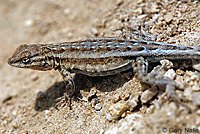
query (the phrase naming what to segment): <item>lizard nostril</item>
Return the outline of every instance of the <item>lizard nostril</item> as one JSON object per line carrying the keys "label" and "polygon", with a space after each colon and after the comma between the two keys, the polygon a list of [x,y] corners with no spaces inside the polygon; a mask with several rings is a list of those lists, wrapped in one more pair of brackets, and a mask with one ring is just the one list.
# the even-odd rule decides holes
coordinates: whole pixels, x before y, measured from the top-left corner
{"label": "lizard nostril", "polygon": [[12,58],[10,57],[7,61],[7,62],[10,66],[13,62]]}

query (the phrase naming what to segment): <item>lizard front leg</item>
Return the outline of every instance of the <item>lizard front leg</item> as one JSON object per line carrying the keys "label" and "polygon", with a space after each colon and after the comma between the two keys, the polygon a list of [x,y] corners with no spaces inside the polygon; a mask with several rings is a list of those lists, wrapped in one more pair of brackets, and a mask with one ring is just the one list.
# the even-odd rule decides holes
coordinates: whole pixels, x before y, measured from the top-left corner
{"label": "lizard front leg", "polygon": [[133,65],[133,71],[136,78],[142,82],[146,83],[147,84],[155,85],[159,87],[165,87],[165,94],[163,94],[168,96],[166,97],[171,97],[177,104],[181,104],[185,106],[186,105],[182,104],[180,100],[176,94],[175,91],[176,88],[183,90],[183,87],[180,85],[179,85],[173,80],[165,76],[159,74],[155,72],[156,73],[147,73],[148,67],[148,63],[149,62],[145,61],[143,57],[138,57]]}
{"label": "lizard front leg", "polygon": [[68,70],[65,66],[62,66],[59,68],[58,69],[64,81],[66,89],[66,92],[65,92],[63,97],[61,97],[56,100],[57,102],[56,107],[55,105],[56,110],[58,106],[62,103],[64,103],[63,106],[64,107],[67,102],[69,107],[70,105],[70,110],[71,108],[71,99],[75,92],[75,84],[70,72]]}

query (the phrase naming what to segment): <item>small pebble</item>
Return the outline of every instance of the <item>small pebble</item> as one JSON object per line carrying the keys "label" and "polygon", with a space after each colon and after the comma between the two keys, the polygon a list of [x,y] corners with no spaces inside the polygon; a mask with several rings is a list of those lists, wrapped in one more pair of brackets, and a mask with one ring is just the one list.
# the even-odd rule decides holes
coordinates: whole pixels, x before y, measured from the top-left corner
{"label": "small pebble", "polygon": [[165,17],[164,18],[166,23],[171,23],[172,19],[173,21],[173,16],[171,15],[165,15]]}
{"label": "small pebble", "polygon": [[99,111],[99,109],[100,111],[102,107],[100,103],[99,103],[95,105],[95,110]]}
{"label": "small pebble", "polygon": [[89,95],[87,97],[88,101],[91,101],[92,99],[98,97],[96,96],[97,90],[96,88],[92,88],[90,91]]}
{"label": "small pebble", "polygon": [[25,21],[25,26],[29,26],[33,25],[33,20],[31,19],[29,19]]}
{"label": "small pebble", "polygon": [[200,110],[199,108],[196,112],[200,117]]}
{"label": "small pebble", "polygon": [[152,114],[155,109],[155,105],[151,105],[150,107],[146,109],[146,113],[150,114],[151,112]]}
{"label": "small pebble", "polygon": [[125,94],[122,98],[122,100],[126,101],[126,99],[127,101],[130,95],[129,94]]}
{"label": "small pebble", "polygon": [[170,79],[174,79],[176,75],[175,71],[172,69],[170,69],[163,75],[169,77]]}
{"label": "small pebble", "polygon": [[176,72],[177,75],[184,75],[185,73],[183,70],[177,69]]}
{"label": "small pebble", "polygon": [[152,3],[151,8],[151,12],[154,14],[159,12],[159,8],[157,4],[156,3]]}
{"label": "small pebble", "polygon": [[196,105],[200,105],[200,92],[194,92],[193,95],[192,100],[193,98],[193,101]]}
{"label": "small pebble", "polygon": [[109,110],[110,114],[107,119],[110,121],[112,120],[116,120],[119,119],[124,112],[127,111],[128,107],[129,109],[128,103],[122,100],[117,103],[111,106]]}
{"label": "small pebble", "polygon": [[158,92],[157,87],[154,87],[150,88],[143,92],[141,96],[141,101],[142,103],[146,103],[154,97]]}
{"label": "small pebble", "polygon": [[39,78],[37,74],[35,73],[34,72],[31,76],[31,80],[34,81],[35,81]]}
{"label": "small pebble", "polygon": [[115,94],[114,97],[113,101],[115,102],[113,103],[119,102],[117,101],[121,100],[120,95],[119,94]]}
{"label": "small pebble", "polygon": [[124,0],[117,0],[116,2],[116,6],[117,4],[118,6],[124,3]]}
{"label": "small pebble", "polygon": [[22,130],[20,134],[28,134],[28,131]]}
{"label": "small pebble", "polygon": [[121,118],[125,118],[127,114],[125,111],[121,116]]}
{"label": "small pebble", "polygon": [[117,127],[112,128],[114,129],[110,129],[105,132],[105,134],[118,134],[118,130],[119,131]]}
{"label": "small pebble", "polygon": [[45,114],[47,115],[51,112],[49,110],[45,110]]}
{"label": "small pebble", "polygon": [[96,36],[99,34],[98,30],[96,28],[92,28],[91,31],[92,34]]}
{"label": "small pebble", "polygon": [[139,15],[138,18],[140,20],[144,19],[147,15],[145,14],[141,15]]}
{"label": "small pebble", "polygon": [[199,71],[200,71],[200,64],[196,64],[192,66],[193,68]]}
{"label": "small pebble", "polygon": [[67,8],[62,12],[66,15],[69,15],[71,12],[72,11],[68,8]]}
{"label": "small pebble", "polygon": [[15,121],[13,122],[11,123],[13,124],[11,124],[14,129],[15,129],[19,128],[19,124]]}
{"label": "small pebble", "polygon": [[[139,99],[139,95],[133,95],[135,96],[132,95],[130,99],[129,98],[128,103],[130,111],[133,111],[138,104]],[[132,98],[132,96],[133,96],[133,97]]]}
{"label": "small pebble", "polygon": [[91,101],[92,107],[95,107],[98,102],[97,98],[93,98]]}

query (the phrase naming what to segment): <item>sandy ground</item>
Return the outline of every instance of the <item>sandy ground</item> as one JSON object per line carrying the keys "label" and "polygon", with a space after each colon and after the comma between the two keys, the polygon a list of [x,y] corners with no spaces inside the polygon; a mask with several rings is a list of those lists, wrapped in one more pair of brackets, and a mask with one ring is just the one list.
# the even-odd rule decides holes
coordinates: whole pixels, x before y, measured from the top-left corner
{"label": "sandy ground", "polygon": [[[189,112],[183,107],[177,107],[173,101],[168,101],[162,104],[161,108],[156,107],[153,102],[158,99],[155,97],[147,103],[143,104],[138,100],[142,92],[140,82],[135,79],[131,70],[113,76],[92,78],[84,75],[75,75],[74,77],[77,87],[78,92],[77,96],[85,101],[81,101],[74,98],[72,102],[72,110],[67,107],[59,107],[59,111],[55,109],[55,100],[64,94],[65,87],[59,72],[53,71],[47,71],[45,72],[25,69],[13,68],[7,64],[7,59],[20,44],[47,43],[55,43],[68,41],[72,41],[94,37],[111,37],[130,38],[145,39],[162,42],[175,43],[181,45],[186,45],[199,46],[200,42],[200,2],[183,0],[179,1],[158,1],[152,0],[146,1],[141,0],[137,1],[131,0],[72,0],[56,0],[19,0],[15,1],[11,0],[0,0],[0,7],[0,81],[0,133],[108,133],[166,133],[177,132],[189,130],[191,132],[196,133],[200,133],[200,113],[199,106],[192,101],[193,91],[199,93],[200,81],[199,72],[192,70],[188,74],[187,70],[175,71],[181,73],[182,82],[187,90],[178,92],[179,96],[185,98],[184,102],[191,107],[193,111]],[[185,80],[186,76],[189,79]]]}

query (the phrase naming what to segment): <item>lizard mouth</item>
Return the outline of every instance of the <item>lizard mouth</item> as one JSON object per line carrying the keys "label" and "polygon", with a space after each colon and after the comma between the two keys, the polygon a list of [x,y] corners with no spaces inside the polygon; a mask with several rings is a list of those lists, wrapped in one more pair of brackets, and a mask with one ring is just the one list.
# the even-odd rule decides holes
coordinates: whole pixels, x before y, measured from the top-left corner
{"label": "lizard mouth", "polygon": [[19,65],[11,56],[7,61],[7,63],[11,66],[16,67],[25,68],[25,66]]}
{"label": "lizard mouth", "polygon": [[21,68],[27,68],[27,65],[25,64],[23,64],[11,57],[7,60],[7,63],[11,66]]}

